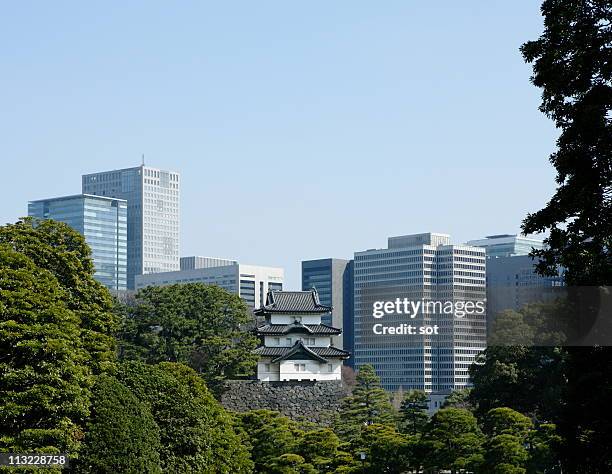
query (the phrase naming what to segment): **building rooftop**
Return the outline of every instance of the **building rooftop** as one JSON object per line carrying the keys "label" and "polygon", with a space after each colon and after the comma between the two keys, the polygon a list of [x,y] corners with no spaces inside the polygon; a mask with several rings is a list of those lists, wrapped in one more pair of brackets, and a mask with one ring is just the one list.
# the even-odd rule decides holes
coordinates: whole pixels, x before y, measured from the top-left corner
{"label": "building rooftop", "polygon": [[263,346],[254,350],[253,353],[260,356],[269,357],[276,357],[272,362],[277,362],[299,354],[301,356],[325,362],[325,358],[338,358],[347,359],[350,355],[348,352],[334,347],[306,347],[301,341],[297,341],[292,347],[269,347]]}
{"label": "building rooftop", "polygon": [[338,335],[343,332],[339,329],[325,324],[313,325],[304,324],[297,322],[296,323],[283,325],[284,324],[267,324],[256,329],[259,335],[282,335],[294,332],[299,332],[316,335]]}
{"label": "building rooftop", "polygon": [[272,290],[268,292],[265,305],[255,311],[255,315],[263,315],[273,313],[326,313],[331,312],[333,308],[329,306],[322,305],[319,300],[319,295],[315,288],[309,291],[276,291]]}

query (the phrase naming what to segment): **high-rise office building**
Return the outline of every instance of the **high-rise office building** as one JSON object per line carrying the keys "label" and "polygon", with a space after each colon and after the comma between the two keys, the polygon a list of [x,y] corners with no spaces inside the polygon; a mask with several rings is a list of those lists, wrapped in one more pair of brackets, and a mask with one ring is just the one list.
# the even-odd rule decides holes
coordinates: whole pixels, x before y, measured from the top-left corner
{"label": "high-rise office building", "polygon": [[123,199],[128,201],[128,289],[135,289],[135,275],[160,272],[175,271],[180,269],[180,178],[178,172],[166,171],[142,165],[133,168],[88,174],[82,177],[83,193]]}
{"label": "high-rise office building", "polygon": [[284,272],[283,268],[246,265],[236,263],[223,266],[215,266],[178,271],[141,275],[136,277],[136,290],[149,286],[161,286],[184,283],[192,283],[197,282],[219,286],[233,293],[238,294],[253,310],[265,304],[267,292],[271,290],[278,291],[283,290]]}
{"label": "high-rise office building", "polygon": [[34,217],[42,219],[50,219],[66,223],[85,237],[86,242],[90,246],[95,269],[95,278],[101,283],[111,290],[120,291],[127,289],[127,204],[125,200],[88,195],[76,195],[28,202],[28,215]]}
{"label": "high-rise office building", "polygon": [[490,328],[498,313],[504,310],[518,310],[528,303],[548,301],[559,294],[559,289],[564,286],[563,271],[560,267],[557,276],[543,276],[535,273],[535,262],[529,255],[518,255],[514,256],[491,258],[487,260],[487,292],[488,322]]}
{"label": "high-rise office building", "polygon": [[501,234],[471,241],[467,244],[481,247],[486,249],[487,263],[487,323],[490,332],[497,315],[504,310],[518,310],[528,303],[535,302],[544,302],[558,295],[558,289],[563,286],[563,269],[558,267],[558,276],[542,276],[535,272],[536,261],[529,255],[533,249],[544,249],[544,242],[537,239],[508,234]]}
{"label": "high-rise office building", "polygon": [[[468,302],[483,304],[485,297],[485,250],[477,247],[451,244],[450,235],[427,233],[388,238],[388,248],[355,252],[354,267],[354,357],[356,367],[372,363],[381,379],[382,385],[386,390],[417,389],[438,393],[463,388],[470,385],[468,369],[478,354],[486,348],[486,311],[461,314],[457,311],[449,314],[435,306],[431,311],[420,314],[417,320],[400,313],[387,314],[381,319],[375,319],[373,309],[376,302],[393,303],[397,298],[418,302],[439,302],[457,309]],[[438,328],[439,334],[406,334],[393,328],[404,328],[403,324],[418,324],[419,320],[423,326]],[[382,334],[382,325],[393,330]]]}
{"label": "high-rise office building", "polygon": [[534,249],[541,249],[545,246],[541,240],[519,236],[515,234],[500,234],[496,235],[487,236],[483,239],[468,241],[467,245],[486,248],[486,256],[489,258],[504,257],[527,255]]}
{"label": "high-rise office building", "polygon": [[313,287],[317,290],[321,304],[333,307],[332,313],[323,315],[321,323],[342,329],[342,333],[333,337],[334,346],[348,351],[352,351],[353,327],[353,261],[333,258],[302,261],[302,291],[310,291]]}

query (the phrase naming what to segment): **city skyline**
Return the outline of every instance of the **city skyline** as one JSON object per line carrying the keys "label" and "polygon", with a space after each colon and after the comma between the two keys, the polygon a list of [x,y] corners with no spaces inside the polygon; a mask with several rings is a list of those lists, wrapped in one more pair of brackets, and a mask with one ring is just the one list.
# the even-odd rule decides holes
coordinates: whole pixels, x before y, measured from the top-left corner
{"label": "city skyline", "polygon": [[[6,180],[1,191],[0,218],[4,224],[27,214],[26,201],[80,192],[79,175],[139,165],[143,152],[147,164],[182,173],[182,255],[204,254],[286,268],[287,287],[300,289],[300,261],[328,257],[351,258],[353,251],[384,246],[384,236],[435,230],[452,234],[459,243],[497,232],[516,233],[524,216],[544,206],[554,187],[553,172],[547,160],[558,132],[538,110],[539,91],[529,83],[530,68],[522,60],[518,48],[525,41],[537,37],[543,26],[537,4],[530,2],[460,6],[450,2],[414,5],[394,1],[378,6],[356,3],[286,5],[279,2],[255,6],[244,2],[238,12],[225,5],[187,4],[171,11],[155,3],[101,9],[93,13],[78,5],[39,5],[35,16],[26,5],[6,5],[0,23],[0,44],[7,72],[0,80],[0,96],[9,113],[0,118],[5,133],[0,148]],[[303,231],[304,216],[310,216],[329,231],[322,233]],[[282,220],[283,233],[256,232],[270,219]]]}

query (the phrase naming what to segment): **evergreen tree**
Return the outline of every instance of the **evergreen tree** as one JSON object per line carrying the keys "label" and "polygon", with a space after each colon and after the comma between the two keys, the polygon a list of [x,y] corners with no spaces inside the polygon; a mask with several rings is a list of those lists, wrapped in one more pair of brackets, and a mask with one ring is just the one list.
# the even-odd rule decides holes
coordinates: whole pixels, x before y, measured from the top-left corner
{"label": "evergreen tree", "polygon": [[250,472],[253,466],[248,454],[248,449],[233,429],[231,418],[208,391],[202,379],[190,368],[181,364],[165,363],[153,366],[137,362],[120,364],[117,377],[138,399],[147,401],[150,406],[153,417],[160,429],[161,450],[160,455],[163,472],[168,473],[200,472],[221,473],[235,473]]}
{"label": "evergreen tree", "polygon": [[[302,434],[297,423],[275,411],[265,410],[255,410],[237,415],[237,423],[243,433],[243,438],[250,444],[251,456],[255,466],[255,471],[264,473],[278,459],[287,454],[295,454],[298,449],[298,444]],[[309,454],[309,450],[304,451]]]}
{"label": "evergreen tree", "polygon": [[396,474],[400,474],[407,471],[411,466],[410,462],[414,441],[407,437],[396,431],[394,427],[387,425],[374,424],[363,427],[357,451],[360,455],[362,452],[365,457],[362,467],[362,472],[374,474],[383,473]]}
{"label": "evergreen tree", "polygon": [[80,337],[79,317],[66,306],[67,293],[49,271],[36,266],[29,257],[14,250],[12,246],[0,244],[0,451],[19,452],[66,452],[73,456],[77,454],[83,434],[83,423],[89,411],[90,389],[93,380],[87,363],[88,357]]}
{"label": "evergreen tree", "polygon": [[217,286],[192,283],[157,287],[148,287],[139,291],[136,296],[136,305],[124,310],[124,321],[122,333],[124,356],[140,357],[150,363],[165,362],[180,362],[190,366],[204,378],[211,389],[217,391],[224,379],[252,375],[258,357],[251,352],[257,345],[257,338],[245,327],[254,321],[248,308],[241,298]]}
{"label": "evergreen tree", "polygon": [[424,464],[426,468],[439,470],[444,469],[455,471],[462,469],[467,469],[472,465],[481,461],[482,455],[482,446],[484,442],[484,438],[478,426],[477,421],[473,414],[467,410],[456,408],[443,408],[434,414],[427,427],[421,441],[425,456]]}
{"label": "evergreen tree", "polygon": [[[564,277],[567,284],[573,286],[612,286],[612,119],[612,5],[609,0],[545,0],[541,8],[544,19],[544,31],[538,39],[524,44],[521,49],[525,60],[533,65],[532,84],[542,89],[541,111],[553,120],[561,132],[550,160],[557,172],[557,190],[545,208],[527,216],[523,224],[523,233],[548,232],[547,247],[533,253],[541,259],[537,270],[543,274],[555,274],[558,264],[565,269]],[[608,347],[568,348],[564,377],[568,381],[560,403],[562,410],[556,421],[563,440],[559,454],[565,461],[565,472],[612,472],[612,407],[608,401],[612,390],[612,350]],[[592,322],[583,314],[580,323],[588,330]]]}
{"label": "evergreen tree", "polygon": [[429,419],[428,410],[428,396],[423,390],[409,390],[406,394],[400,408],[401,432],[412,435],[421,434]]}
{"label": "evergreen tree", "polygon": [[350,440],[358,437],[362,427],[376,423],[381,424],[394,425],[395,417],[387,392],[380,386],[380,379],[376,374],[373,365],[364,365],[359,368],[356,378],[356,383],[351,396],[343,400],[339,419],[336,424],[337,431],[342,438]]}
{"label": "evergreen tree", "polygon": [[89,356],[87,363],[95,373],[112,370],[116,360],[116,343],[114,334],[118,328],[118,321],[113,311],[113,300],[108,290],[94,279],[95,270],[91,256],[91,251],[83,236],[71,228],[66,224],[50,220],[38,220],[31,218],[25,218],[16,223],[0,227],[0,243],[6,243],[18,252],[30,258],[35,265],[50,272],[57,280],[64,293],[64,301],[67,309],[73,312],[79,319],[80,332],[79,336]]}
{"label": "evergreen tree", "polygon": [[113,377],[102,375],[97,378],[93,393],[91,418],[88,423],[83,452],[75,470],[80,473],[103,474],[128,473],[161,473],[160,458],[160,441],[159,428],[155,422],[148,404],[135,396],[128,388]]}

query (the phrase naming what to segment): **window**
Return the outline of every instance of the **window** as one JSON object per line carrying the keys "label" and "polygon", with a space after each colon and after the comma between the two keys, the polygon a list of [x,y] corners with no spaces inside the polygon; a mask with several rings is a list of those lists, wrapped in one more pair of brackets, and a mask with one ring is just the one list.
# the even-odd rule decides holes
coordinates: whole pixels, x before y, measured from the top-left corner
{"label": "window", "polygon": [[265,364],[265,370],[266,372],[270,372],[270,364]]}
{"label": "window", "polygon": [[329,373],[333,372],[333,364],[328,364],[328,372],[331,372]]}
{"label": "window", "polygon": [[292,340],[291,338],[287,338],[286,341],[289,346],[293,345],[292,344]]}
{"label": "window", "polygon": [[273,339],[275,340],[274,341],[275,345],[278,345],[276,346],[280,345],[280,339],[281,338],[277,337]]}
{"label": "window", "polygon": [[305,364],[294,364],[294,368],[296,372],[305,372],[306,369]]}

